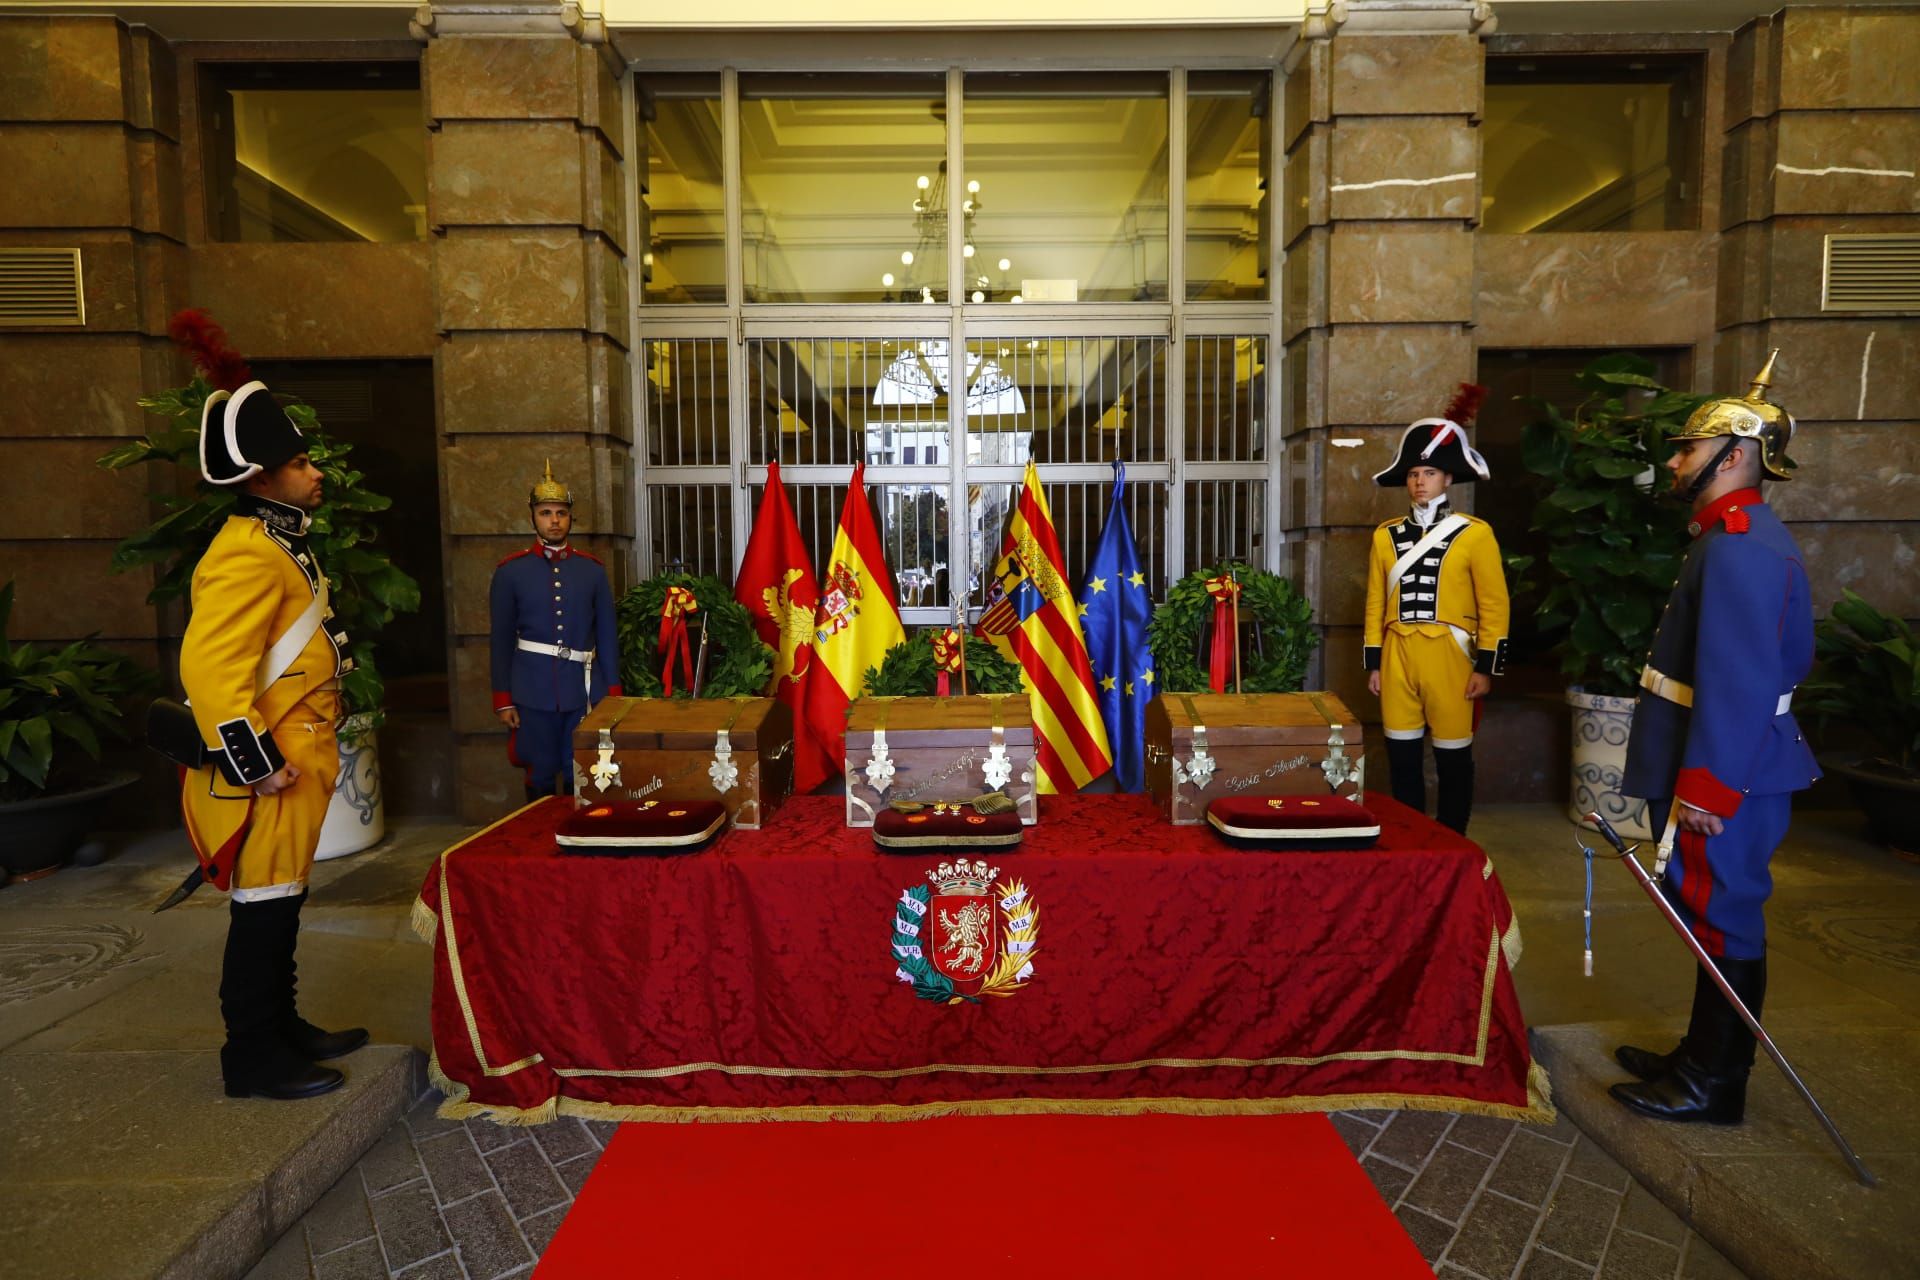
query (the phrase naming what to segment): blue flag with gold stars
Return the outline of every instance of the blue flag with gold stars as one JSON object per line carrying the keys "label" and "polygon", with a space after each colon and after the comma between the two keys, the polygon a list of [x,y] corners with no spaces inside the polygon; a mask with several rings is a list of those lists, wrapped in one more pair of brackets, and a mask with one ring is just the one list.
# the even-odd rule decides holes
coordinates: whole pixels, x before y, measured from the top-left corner
{"label": "blue flag with gold stars", "polygon": [[1121,791],[1138,792],[1144,789],[1144,713],[1155,692],[1153,661],[1146,636],[1151,604],[1124,504],[1124,465],[1115,463],[1116,475],[1109,513],[1080,597],[1079,612],[1112,756],[1116,781]]}

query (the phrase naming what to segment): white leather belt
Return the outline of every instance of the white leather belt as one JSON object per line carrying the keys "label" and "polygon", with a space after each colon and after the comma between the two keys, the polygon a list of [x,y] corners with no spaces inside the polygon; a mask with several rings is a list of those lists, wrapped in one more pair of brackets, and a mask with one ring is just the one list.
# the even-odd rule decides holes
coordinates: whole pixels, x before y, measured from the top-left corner
{"label": "white leather belt", "polygon": [[[1694,701],[1694,690],[1692,686],[1658,671],[1650,666],[1644,666],[1639,683],[1641,688],[1663,699],[1691,709]],[[1790,710],[1794,691],[1790,690],[1777,697],[1775,716],[1786,715]]]}
{"label": "white leather belt", "polygon": [[590,696],[592,679],[592,665],[596,650],[578,650],[563,646],[546,644],[526,639],[517,639],[517,649],[583,664],[585,685]]}

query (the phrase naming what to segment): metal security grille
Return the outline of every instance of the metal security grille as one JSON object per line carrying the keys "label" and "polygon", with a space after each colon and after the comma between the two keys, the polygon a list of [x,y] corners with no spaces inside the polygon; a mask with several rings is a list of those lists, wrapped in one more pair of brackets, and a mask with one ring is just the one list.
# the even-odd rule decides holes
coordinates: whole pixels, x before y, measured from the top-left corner
{"label": "metal security grille", "polygon": [[[1098,547],[1111,504],[1112,485],[1098,482],[1042,483],[1069,576],[1077,589]],[[1166,587],[1167,541],[1165,531],[1169,489],[1163,482],[1128,482],[1122,494],[1145,583],[1153,599],[1163,598]],[[970,501],[978,518],[971,527],[977,531],[969,604],[983,608],[987,589],[1013,507],[1018,502],[1019,484],[969,486]]]}
{"label": "metal security grille", "polygon": [[1265,532],[1265,480],[1197,480],[1185,484],[1185,536],[1187,571],[1229,560],[1240,561],[1256,567],[1264,567],[1267,547]]}
{"label": "metal security grille", "polygon": [[80,248],[0,248],[0,326],[77,326],[85,323],[81,252]]}
{"label": "metal security grille", "polygon": [[1166,361],[1170,343],[1166,338],[1140,336],[986,337],[967,343],[969,461],[1023,465],[1030,460],[1044,464],[1162,461],[1166,456]]}
{"label": "metal security grille", "polygon": [[784,465],[849,465],[863,460],[871,464],[944,465],[948,441],[948,376],[945,340],[873,336],[749,338],[745,344],[747,428],[750,461],[759,465],[778,459]]}
{"label": "metal security grille", "polygon": [[731,486],[723,484],[668,484],[649,485],[651,553],[649,572],[711,575],[731,584],[734,573],[734,517]]}
{"label": "metal security grille", "polygon": [[1189,338],[1185,345],[1186,427],[1185,458],[1189,461],[1257,461],[1266,457],[1266,337],[1254,335],[1220,335]]}
{"label": "metal security grille", "polygon": [[1822,309],[1832,311],[1920,311],[1920,232],[1869,234],[1833,234],[1826,237]]}
{"label": "metal security grille", "polygon": [[729,427],[729,389],[726,343],[722,338],[678,338],[644,342],[647,459],[649,467],[725,464],[732,457]]}

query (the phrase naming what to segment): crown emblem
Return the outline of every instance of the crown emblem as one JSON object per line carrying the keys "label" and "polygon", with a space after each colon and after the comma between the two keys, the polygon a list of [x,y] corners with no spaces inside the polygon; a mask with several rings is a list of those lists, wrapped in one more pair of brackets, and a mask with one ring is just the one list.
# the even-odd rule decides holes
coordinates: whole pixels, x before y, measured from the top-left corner
{"label": "crown emblem", "polygon": [[984,895],[997,877],[998,869],[987,864],[985,860],[971,860],[962,857],[955,864],[941,863],[935,870],[927,872],[927,877],[943,894]]}

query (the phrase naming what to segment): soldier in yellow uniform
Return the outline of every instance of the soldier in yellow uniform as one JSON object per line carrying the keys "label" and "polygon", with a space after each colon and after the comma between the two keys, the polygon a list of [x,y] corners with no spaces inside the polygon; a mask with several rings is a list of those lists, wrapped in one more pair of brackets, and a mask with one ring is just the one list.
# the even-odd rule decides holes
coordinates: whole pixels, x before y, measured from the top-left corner
{"label": "soldier in yellow uniform", "polygon": [[1467,442],[1464,427],[1484,390],[1464,387],[1445,417],[1419,419],[1404,432],[1394,464],[1373,477],[1382,487],[1405,486],[1412,504],[1409,514],[1383,522],[1375,530],[1371,546],[1363,653],[1371,692],[1380,697],[1394,798],[1425,812],[1424,739],[1431,735],[1438,783],[1437,820],[1464,834],[1472,807],[1474,775],[1471,749],[1479,700],[1491,689],[1491,676],[1504,673],[1510,611],[1501,555],[1489,523],[1450,509],[1449,486],[1491,477],[1484,459]]}
{"label": "soldier in yellow uniform", "polygon": [[206,764],[183,771],[182,807],[186,827],[208,880],[232,895],[220,995],[227,1036],[220,1060],[227,1095],[296,1098],[326,1093],[344,1083],[341,1072],[315,1064],[351,1051],[367,1041],[363,1028],[329,1033],[301,1019],[295,1008],[295,948],[306,883],[339,764],[335,737],[344,634],[332,629],[327,580],[305,540],[311,512],[322,502],[322,475],[309,458],[300,432],[260,382],[211,394],[201,416],[200,460],[207,481],[236,489],[236,507],[195,569],[191,593],[192,611],[180,658],[181,678],[206,755]]}

